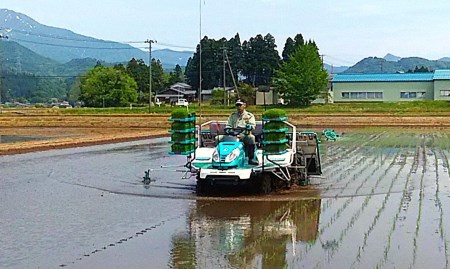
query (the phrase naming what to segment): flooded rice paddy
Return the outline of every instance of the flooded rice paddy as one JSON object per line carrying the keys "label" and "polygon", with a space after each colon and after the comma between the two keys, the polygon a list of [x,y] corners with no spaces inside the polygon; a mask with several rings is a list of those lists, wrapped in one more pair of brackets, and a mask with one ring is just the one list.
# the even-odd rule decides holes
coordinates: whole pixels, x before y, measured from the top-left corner
{"label": "flooded rice paddy", "polygon": [[[448,268],[450,256],[450,178],[449,174],[450,138],[448,132],[405,129],[373,129],[349,132],[336,142],[325,142],[321,145],[323,176],[314,178],[312,185],[265,196],[241,195],[234,197],[195,197],[195,178],[182,179],[183,174],[177,166],[185,161],[183,156],[168,156],[169,145],[166,139],[161,139],[0,157],[0,268],[425,268]],[[141,182],[144,171],[151,168],[152,183],[146,185]],[[162,164],[168,168],[159,169]]]}

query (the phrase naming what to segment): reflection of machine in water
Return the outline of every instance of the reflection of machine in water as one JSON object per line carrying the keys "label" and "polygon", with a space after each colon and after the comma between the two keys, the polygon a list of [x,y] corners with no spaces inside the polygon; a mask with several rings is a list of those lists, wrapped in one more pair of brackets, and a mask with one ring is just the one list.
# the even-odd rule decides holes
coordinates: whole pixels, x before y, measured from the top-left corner
{"label": "reflection of machine in water", "polygon": [[172,268],[243,268],[248,267],[255,268],[285,268],[287,264],[286,254],[295,255],[295,246],[300,241],[313,241],[317,238],[321,203],[320,199],[310,199],[308,200],[284,201],[198,201],[189,218],[189,230],[187,235],[183,236],[178,235],[173,238]]}

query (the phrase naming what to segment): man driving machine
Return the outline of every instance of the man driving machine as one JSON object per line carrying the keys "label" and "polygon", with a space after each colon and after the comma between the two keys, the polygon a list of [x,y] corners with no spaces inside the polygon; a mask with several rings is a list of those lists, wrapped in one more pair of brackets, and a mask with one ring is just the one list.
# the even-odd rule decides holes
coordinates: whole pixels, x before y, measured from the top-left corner
{"label": "man driving machine", "polygon": [[255,137],[251,131],[255,129],[256,124],[254,115],[246,110],[246,101],[242,99],[238,99],[235,104],[237,111],[232,113],[229,117],[227,123],[226,128],[241,128],[246,130],[239,135],[240,140],[244,143],[246,151],[247,151],[247,155],[249,159],[248,163],[252,165],[257,165],[259,164],[254,155],[255,151]]}

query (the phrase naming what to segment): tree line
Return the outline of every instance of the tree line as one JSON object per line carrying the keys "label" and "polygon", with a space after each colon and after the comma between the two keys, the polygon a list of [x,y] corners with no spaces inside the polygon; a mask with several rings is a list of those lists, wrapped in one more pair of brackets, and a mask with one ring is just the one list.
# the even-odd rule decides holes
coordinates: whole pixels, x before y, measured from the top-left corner
{"label": "tree line", "polygon": [[[306,105],[323,93],[326,88],[327,78],[327,72],[323,70],[318,48],[314,41],[305,41],[302,35],[298,34],[293,38],[287,38],[280,58],[276,45],[275,39],[271,34],[255,36],[241,43],[238,33],[232,39],[223,38],[216,40],[205,37],[201,40],[201,48],[198,44],[195,54],[188,60],[185,75],[187,83],[195,88],[199,88],[200,74],[200,49],[202,70],[201,75],[202,89],[212,89],[216,87],[234,87],[232,76],[240,81],[239,89],[247,95],[247,99],[252,99],[254,92],[249,91],[250,85],[254,88],[263,85],[275,87],[277,91],[290,101],[291,105]],[[213,93],[213,102],[222,100],[223,92]],[[228,71],[227,65],[231,66],[232,72]]]}
{"label": "tree line", "polygon": [[[200,88],[200,59],[202,68],[201,75],[202,89],[213,89],[219,87],[233,87],[234,81],[239,81],[238,90],[249,99],[254,98],[254,89],[260,85],[273,86],[291,105],[307,105],[322,94],[327,84],[327,73],[323,68],[318,48],[314,41],[305,41],[301,34],[297,34],[293,39],[289,37],[286,41],[280,58],[274,38],[270,33],[264,36],[258,35],[242,43],[238,33],[232,39],[223,38],[216,40],[205,36],[197,46],[196,51],[188,61],[184,73],[179,65],[172,72],[165,74],[159,61],[152,58],[152,88],[156,93],[176,82],[185,81],[195,89]],[[109,68],[98,66],[91,70],[81,80],[80,91],[80,98],[87,106],[124,106],[131,102],[148,103],[149,69],[143,60],[132,59],[126,66],[118,65]],[[224,92],[213,92],[213,101],[223,100]]]}
{"label": "tree line", "polygon": [[[197,46],[195,53],[188,60],[185,71],[178,65],[171,72],[164,72],[161,62],[155,59],[151,61],[153,95],[165,89],[177,82],[185,82],[197,90],[200,85],[200,48],[202,69],[201,73],[202,89],[212,89],[220,87],[233,87],[237,80],[239,93],[247,99],[253,99],[255,95],[255,88],[262,85],[271,86],[280,94],[293,105],[307,105],[316,98],[326,89],[327,81],[327,72],[323,70],[318,48],[313,40],[305,41],[302,35],[298,34],[293,38],[289,37],[286,41],[280,58],[274,38],[270,33],[264,36],[257,35],[241,43],[240,36],[237,34],[230,39],[222,38],[218,40],[212,39],[205,36]],[[126,106],[132,103],[149,104],[149,66],[141,59],[133,59],[125,64],[117,64],[113,66],[108,66],[97,61],[97,65],[79,78],[57,79],[36,83],[24,81],[24,88],[30,89],[20,95],[32,97],[37,101],[49,97],[45,90],[49,88],[54,89],[51,94],[60,98],[66,93],[65,99],[74,102],[80,100],[87,106],[97,107],[108,106]],[[223,92],[215,91],[213,95],[213,102],[223,103]],[[3,97],[7,97],[8,91],[3,91]]]}

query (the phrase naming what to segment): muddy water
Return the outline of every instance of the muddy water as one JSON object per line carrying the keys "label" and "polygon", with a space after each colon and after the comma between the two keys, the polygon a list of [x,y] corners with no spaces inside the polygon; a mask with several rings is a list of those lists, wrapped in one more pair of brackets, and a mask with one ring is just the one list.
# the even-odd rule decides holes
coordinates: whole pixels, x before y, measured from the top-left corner
{"label": "muddy water", "polygon": [[[0,268],[297,268],[449,268],[450,214],[450,179],[448,167],[450,139],[445,133],[397,132],[380,131],[347,133],[340,141],[323,143],[322,147],[323,177],[313,179],[313,185],[262,197],[243,195],[236,197],[196,197],[194,193],[194,178],[182,179],[183,173],[177,172],[185,157],[167,155],[168,145],[164,139],[0,157]],[[141,181],[145,169],[151,169],[152,182],[146,186]],[[161,164],[168,167],[160,170]]]}
{"label": "muddy water", "polygon": [[49,137],[44,136],[22,135],[0,135],[0,143],[12,143],[29,141],[36,140],[41,140],[51,138]]}

